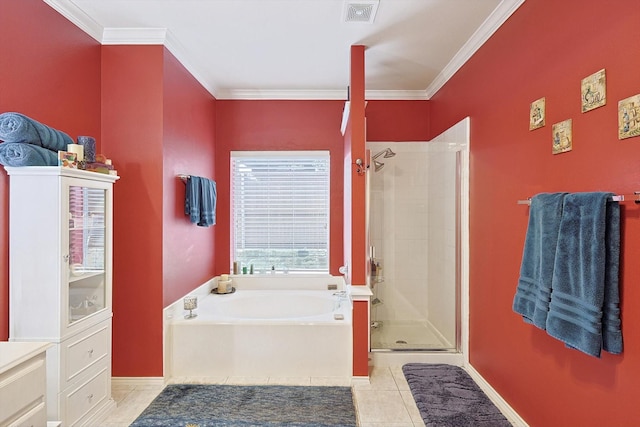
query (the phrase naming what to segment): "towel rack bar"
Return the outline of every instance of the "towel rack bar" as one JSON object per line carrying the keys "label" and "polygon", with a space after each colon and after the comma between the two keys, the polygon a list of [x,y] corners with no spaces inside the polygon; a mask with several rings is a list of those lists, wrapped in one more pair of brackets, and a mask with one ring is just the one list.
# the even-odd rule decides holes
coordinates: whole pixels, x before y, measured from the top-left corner
{"label": "towel rack bar", "polygon": [[[628,194],[616,195],[612,196],[610,201],[624,202],[628,202],[632,201],[636,203],[636,204],[640,204],[640,191],[637,191],[632,194]],[[531,205],[531,198],[526,199],[517,201],[517,204],[522,205]]]}
{"label": "towel rack bar", "polygon": [[186,183],[187,181],[190,177],[190,175],[182,174],[177,175],[178,178],[182,180],[182,181]]}

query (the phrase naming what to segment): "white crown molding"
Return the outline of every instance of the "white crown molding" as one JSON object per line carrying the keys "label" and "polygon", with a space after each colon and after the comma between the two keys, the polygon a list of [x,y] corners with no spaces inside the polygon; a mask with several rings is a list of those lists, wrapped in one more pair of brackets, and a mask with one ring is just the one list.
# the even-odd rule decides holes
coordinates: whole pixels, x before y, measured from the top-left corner
{"label": "white crown molding", "polygon": [[202,75],[198,68],[189,60],[189,56],[185,53],[186,49],[181,45],[169,30],[166,35],[165,46],[187,70],[214,98],[219,99],[216,95],[220,90],[216,87],[208,84],[206,79]]}
{"label": "white crown molding", "polygon": [[[219,90],[216,99],[261,100],[288,100],[347,100],[347,95],[346,90]],[[426,92],[422,90],[367,90],[365,93],[365,100],[427,100]]]}
{"label": "white crown molding", "polygon": [[441,72],[433,81],[426,90],[427,99],[431,99],[444,85],[498,29],[526,0],[503,0],[498,6],[456,54],[453,58]]}
{"label": "white crown molding", "polygon": [[70,0],[43,0],[46,3],[78,27],[97,41],[102,43],[103,27],[96,22],[79,8]]}
{"label": "white crown molding", "polygon": [[365,99],[368,100],[428,100],[426,91],[422,90],[365,90]]}
{"label": "white crown molding", "polygon": [[167,28],[111,28],[107,27],[103,29],[101,41],[103,45],[165,45],[167,38]]}
{"label": "white crown molding", "polygon": [[217,99],[265,100],[319,100],[346,100],[347,96],[347,89],[339,90],[270,90],[248,89],[223,89],[218,92]]}

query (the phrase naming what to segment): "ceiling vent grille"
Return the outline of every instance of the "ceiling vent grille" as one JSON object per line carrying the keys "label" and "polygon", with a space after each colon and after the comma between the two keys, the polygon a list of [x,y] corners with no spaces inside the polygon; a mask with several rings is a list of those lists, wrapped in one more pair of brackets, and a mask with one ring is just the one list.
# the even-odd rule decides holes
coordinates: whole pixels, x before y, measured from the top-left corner
{"label": "ceiling vent grille", "polygon": [[344,13],[343,21],[348,22],[373,23],[378,8],[379,0],[361,0],[357,1],[349,1],[345,2]]}

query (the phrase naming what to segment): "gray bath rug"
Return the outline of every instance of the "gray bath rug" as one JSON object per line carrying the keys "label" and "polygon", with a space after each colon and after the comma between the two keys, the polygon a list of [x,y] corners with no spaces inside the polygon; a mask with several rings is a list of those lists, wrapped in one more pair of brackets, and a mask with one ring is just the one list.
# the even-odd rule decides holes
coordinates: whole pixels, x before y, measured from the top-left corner
{"label": "gray bath rug", "polygon": [[269,427],[281,426],[302,427],[356,427],[356,418],[351,389],[347,387],[267,386],[247,386],[176,384],[167,386],[133,423],[131,427]]}
{"label": "gray bath rug", "polygon": [[455,366],[443,364],[432,364],[412,363],[404,365],[402,369],[420,413],[427,427],[511,427],[512,425],[466,372],[461,368]]}

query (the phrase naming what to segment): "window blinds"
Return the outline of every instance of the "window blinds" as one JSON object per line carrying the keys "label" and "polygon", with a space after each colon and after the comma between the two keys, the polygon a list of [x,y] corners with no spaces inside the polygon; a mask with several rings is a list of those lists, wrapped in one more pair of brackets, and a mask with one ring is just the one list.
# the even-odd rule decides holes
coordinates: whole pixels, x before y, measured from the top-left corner
{"label": "window blinds", "polygon": [[252,265],[257,273],[270,271],[273,267],[276,271],[305,272],[328,272],[329,212],[329,153],[325,151],[299,152],[232,152],[231,156],[232,242],[232,261],[239,261],[244,267]]}

